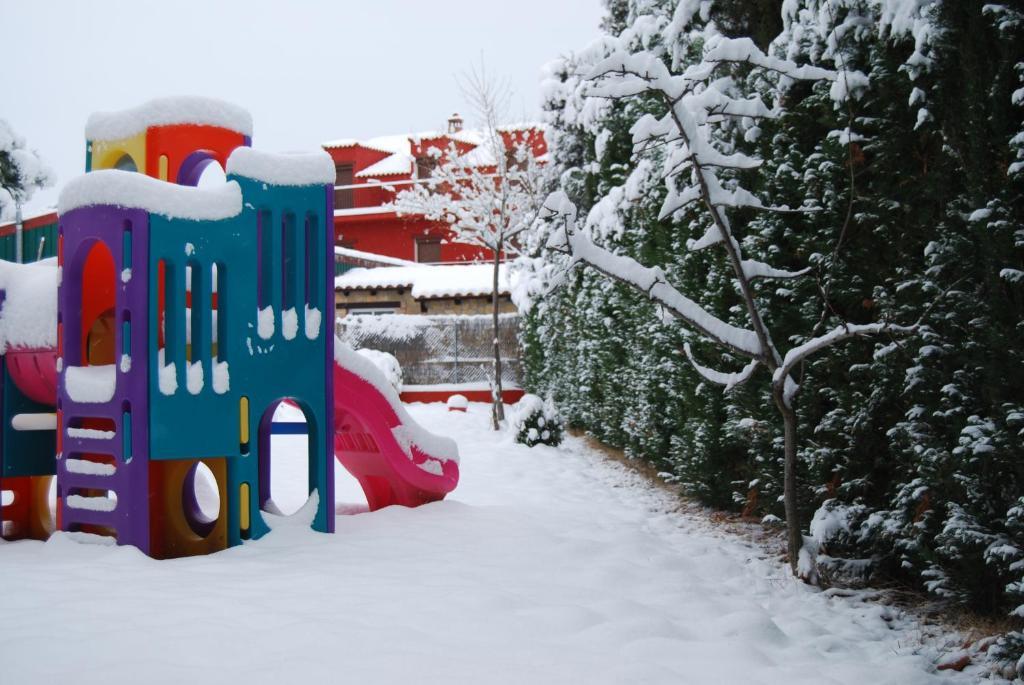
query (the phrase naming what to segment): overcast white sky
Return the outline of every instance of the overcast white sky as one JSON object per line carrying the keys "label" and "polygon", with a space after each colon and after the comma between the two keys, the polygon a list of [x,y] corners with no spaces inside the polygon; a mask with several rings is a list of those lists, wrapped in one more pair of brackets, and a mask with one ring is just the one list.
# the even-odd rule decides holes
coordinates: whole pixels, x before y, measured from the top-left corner
{"label": "overcast white sky", "polygon": [[4,68],[0,69],[0,113],[57,172],[57,188],[37,193],[25,213],[54,204],[60,184],[84,170],[84,123],[89,112],[127,108],[159,95],[194,94],[223,98],[247,108],[255,117],[254,146],[269,151],[313,149],[326,140],[441,128],[452,111],[466,109],[455,78],[483,57],[489,72],[508,79],[513,90],[513,117],[536,116],[538,111],[540,66],[562,53],[580,49],[598,35],[602,0],[363,0],[280,1],[258,0],[90,0],[86,2],[43,0],[0,0]]}

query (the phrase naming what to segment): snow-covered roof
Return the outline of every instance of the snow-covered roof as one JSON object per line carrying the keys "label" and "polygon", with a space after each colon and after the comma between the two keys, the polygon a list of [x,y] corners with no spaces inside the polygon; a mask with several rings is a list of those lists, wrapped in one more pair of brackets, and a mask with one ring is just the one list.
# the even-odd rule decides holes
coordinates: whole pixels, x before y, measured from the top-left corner
{"label": "snow-covered roof", "polygon": [[295,186],[334,184],[335,176],[334,163],[330,156],[322,150],[299,153],[272,153],[259,151],[249,147],[239,147],[232,152],[227,161],[225,173],[238,175],[275,185]]}
{"label": "snow-covered roof", "polygon": [[242,196],[239,184],[231,180],[220,187],[208,189],[173,184],[153,178],[140,173],[117,170],[100,170],[87,173],[68,182],[61,191],[58,202],[58,213],[64,214],[74,209],[88,206],[107,205],[139,209],[173,218],[197,220],[217,220],[236,216],[242,210]]}
{"label": "snow-covered roof", "polygon": [[[464,296],[481,296],[490,295],[492,291],[493,264],[470,264],[397,266],[352,269],[335,278],[335,290],[375,289],[409,287],[412,295],[416,299]],[[511,281],[507,266],[501,265],[499,273],[499,294],[508,294],[511,289]]]}
{"label": "snow-covered roof", "polygon": [[136,107],[114,112],[97,112],[90,115],[86,124],[86,139],[94,141],[123,139],[139,133],[150,127],[178,124],[196,124],[223,127],[251,137],[253,129],[252,115],[241,107],[218,99],[195,96],[177,96],[153,99]]}
{"label": "snow-covered roof", "polygon": [[58,270],[56,260],[52,258],[35,263],[21,264],[0,260],[0,288],[6,292],[0,311],[0,354],[10,347],[37,348],[51,348],[56,346],[57,330],[57,304]]}
{"label": "snow-covered roof", "polygon": [[356,174],[356,177],[362,178],[392,175],[402,175],[411,173],[413,167],[414,159],[410,154],[402,153],[396,153],[379,161]]}
{"label": "snow-covered roof", "polygon": [[[56,209],[52,207],[23,215],[22,219],[22,223],[25,224],[35,219],[46,217],[53,215],[56,219]],[[0,228],[13,227],[18,223],[14,220],[9,221],[0,221]]]}
{"label": "snow-covered roof", "polygon": [[396,214],[394,207],[387,205],[375,205],[377,206],[334,209],[334,217],[355,216],[383,214]]}
{"label": "snow-covered roof", "polygon": [[500,132],[523,132],[535,130],[543,132],[545,129],[544,125],[536,122],[522,122],[510,124],[500,125],[494,128]]}
{"label": "snow-covered roof", "polygon": [[398,266],[410,266],[417,265],[417,263],[410,261],[379,254],[367,252],[339,246],[335,246],[334,251],[336,255],[367,261]]}
{"label": "snow-covered roof", "polygon": [[459,156],[459,161],[463,164],[470,167],[489,166],[493,166],[497,164],[497,160],[491,147],[486,145],[480,145]]}
{"label": "snow-covered roof", "polygon": [[[343,138],[322,143],[323,147],[329,149],[339,149],[359,146],[365,148],[398,155],[411,155],[413,145],[421,142],[445,138],[475,146],[481,145],[486,139],[484,132],[478,130],[466,129],[458,132],[436,131],[427,131],[381,136],[363,140],[352,138]],[[543,130],[543,126],[539,124],[524,123],[498,127],[498,131],[520,131],[532,129]]]}
{"label": "snow-covered roof", "polygon": [[393,154],[411,154],[410,134],[380,136],[364,140],[349,138],[332,141],[321,144],[326,148],[342,148],[359,146],[365,148]]}

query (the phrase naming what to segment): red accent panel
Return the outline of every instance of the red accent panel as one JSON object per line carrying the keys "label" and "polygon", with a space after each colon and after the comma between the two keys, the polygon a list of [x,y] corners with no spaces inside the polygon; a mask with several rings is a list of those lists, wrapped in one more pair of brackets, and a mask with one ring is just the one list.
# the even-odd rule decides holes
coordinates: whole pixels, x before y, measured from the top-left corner
{"label": "red accent panel", "polygon": [[[400,393],[400,398],[403,403],[421,402],[426,403],[442,403],[447,402],[448,398],[457,394],[465,396],[470,402],[478,402],[491,403],[490,390],[460,390],[456,389],[443,391],[408,391]],[[525,393],[523,389],[505,389],[502,394],[503,404],[513,404],[519,401]]]}
{"label": "red accent panel", "polygon": [[182,162],[192,153],[198,150],[209,150],[221,166],[226,167],[226,159],[234,149],[246,144],[245,138],[242,134],[220,127],[190,124],[180,124],[149,128],[146,142],[146,174],[159,179],[159,158],[163,155],[168,156],[168,181],[176,183]]}

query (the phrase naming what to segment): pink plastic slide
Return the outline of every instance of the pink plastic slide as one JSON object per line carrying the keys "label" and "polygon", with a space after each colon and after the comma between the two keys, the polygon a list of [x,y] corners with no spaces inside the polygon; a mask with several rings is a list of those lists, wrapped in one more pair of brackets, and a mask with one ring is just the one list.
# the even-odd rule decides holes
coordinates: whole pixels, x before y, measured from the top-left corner
{"label": "pink plastic slide", "polygon": [[394,504],[412,507],[441,499],[455,488],[459,480],[458,451],[454,441],[430,433],[417,424],[404,409],[394,389],[373,363],[336,339],[334,375],[335,457],[359,482],[364,490],[370,511]]}

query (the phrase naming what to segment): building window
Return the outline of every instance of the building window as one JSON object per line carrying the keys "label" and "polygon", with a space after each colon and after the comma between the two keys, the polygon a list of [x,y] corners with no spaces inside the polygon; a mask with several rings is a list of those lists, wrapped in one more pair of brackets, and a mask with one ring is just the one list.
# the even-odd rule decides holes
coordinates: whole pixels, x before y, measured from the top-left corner
{"label": "building window", "polygon": [[422,238],[416,240],[415,247],[415,261],[422,263],[436,263],[441,261],[441,243],[440,239],[434,238]]}
{"label": "building window", "polygon": [[336,167],[336,176],[334,196],[334,205],[335,209],[348,209],[354,207],[354,193],[352,188],[354,177],[352,164],[338,164]]}
{"label": "building window", "polygon": [[416,170],[418,179],[426,179],[430,178],[433,171],[438,165],[438,160],[434,157],[427,155],[416,157]]}

